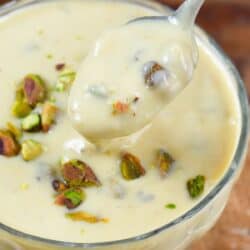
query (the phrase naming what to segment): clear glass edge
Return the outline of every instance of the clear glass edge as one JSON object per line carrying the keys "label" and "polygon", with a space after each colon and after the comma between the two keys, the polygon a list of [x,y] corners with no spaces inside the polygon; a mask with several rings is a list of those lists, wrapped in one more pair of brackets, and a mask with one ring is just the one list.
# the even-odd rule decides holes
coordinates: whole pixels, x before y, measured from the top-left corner
{"label": "clear glass edge", "polygon": [[[238,96],[240,106],[242,127],[236,151],[228,170],[222,179],[197,205],[187,212],[169,223],[159,228],[138,236],[120,240],[94,243],[79,243],[60,241],[53,240],[40,237],[29,234],[19,231],[0,223],[0,229],[14,236],[27,240],[41,243],[57,247],[83,248],[89,248],[106,247],[108,246],[126,244],[144,240],[152,237],[180,223],[188,220],[197,214],[209,204],[223,188],[228,183],[231,181],[241,167],[247,149],[249,134],[249,111],[248,98],[244,83],[238,71],[232,62],[219,45],[206,32],[199,28],[197,28],[199,32],[206,37],[213,48],[221,57],[228,69],[228,72],[232,74],[235,78],[236,84],[236,89]],[[48,1],[50,0],[14,0],[6,4],[0,6],[0,16],[5,15],[20,8],[26,7],[32,4]],[[169,8],[160,3],[157,3],[150,0],[146,2],[141,0],[118,0],[134,3],[136,2],[141,5],[146,7],[155,9],[160,8],[162,13],[166,13]]]}

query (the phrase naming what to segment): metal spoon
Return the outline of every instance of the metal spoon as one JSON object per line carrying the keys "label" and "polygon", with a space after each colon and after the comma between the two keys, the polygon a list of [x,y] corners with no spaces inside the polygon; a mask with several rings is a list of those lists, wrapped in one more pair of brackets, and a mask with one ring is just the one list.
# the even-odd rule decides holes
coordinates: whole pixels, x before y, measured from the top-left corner
{"label": "metal spoon", "polygon": [[[153,16],[137,18],[128,22],[127,24],[114,30],[107,31],[96,43],[94,48],[85,59],[79,71],[75,82],[71,90],[69,101],[69,112],[74,127],[83,135],[91,141],[110,140],[117,138],[126,137],[139,131],[152,122],[154,116],[158,113],[184,89],[191,80],[198,61],[198,52],[193,31],[195,19],[201,7],[205,0],[186,0],[174,13],[168,16]],[[134,105],[133,115],[128,113],[120,115],[113,115],[111,102],[119,101],[118,105],[124,105],[119,102],[125,100],[138,94],[140,97],[139,105]],[[88,92],[89,88],[101,83],[102,89],[107,89],[107,93],[112,91],[113,95],[102,99]],[[143,52],[137,64],[132,64],[130,58],[134,58],[135,54],[142,48]]]}

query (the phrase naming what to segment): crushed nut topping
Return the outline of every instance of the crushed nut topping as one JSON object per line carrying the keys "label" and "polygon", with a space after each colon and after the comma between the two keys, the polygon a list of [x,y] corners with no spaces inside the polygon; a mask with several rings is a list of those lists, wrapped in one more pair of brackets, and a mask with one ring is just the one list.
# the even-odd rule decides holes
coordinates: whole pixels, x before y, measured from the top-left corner
{"label": "crushed nut topping", "polygon": [[12,133],[7,130],[0,130],[0,155],[2,155],[8,157],[12,157],[18,155],[20,151],[20,146],[15,137]]}
{"label": "crushed nut topping", "polygon": [[129,153],[124,153],[126,154],[122,154],[121,158],[120,167],[121,173],[124,179],[129,180],[133,180],[145,175],[146,173],[145,169],[144,168],[141,164],[140,160],[135,156]]}
{"label": "crushed nut topping", "polygon": [[166,177],[166,176],[169,172],[175,161],[171,155],[164,150],[163,151],[162,149],[158,151],[157,158],[157,165],[160,171],[160,173],[162,177]]}
{"label": "crushed nut topping", "polygon": [[81,205],[81,203],[85,200],[86,196],[85,192],[82,189],[78,188],[70,188],[61,193],[58,194],[55,200],[55,204],[62,206],[66,206],[69,209],[73,209]]}
{"label": "crushed nut topping", "polygon": [[91,214],[90,214],[86,212],[81,211],[73,213],[68,213],[67,212],[66,217],[74,221],[82,221],[93,224],[101,222],[106,223],[110,222],[109,221],[109,219],[105,218],[100,218]]}
{"label": "crushed nut topping", "polygon": [[96,176],[94,172],[92,170],[85,162],[77,160],[72,160],[70,161],[65,163],[62,167],[62,173],[63,177],[70,187],[71,186],[89,187],[92,186],[100,186],[101,184],[99,180]]}

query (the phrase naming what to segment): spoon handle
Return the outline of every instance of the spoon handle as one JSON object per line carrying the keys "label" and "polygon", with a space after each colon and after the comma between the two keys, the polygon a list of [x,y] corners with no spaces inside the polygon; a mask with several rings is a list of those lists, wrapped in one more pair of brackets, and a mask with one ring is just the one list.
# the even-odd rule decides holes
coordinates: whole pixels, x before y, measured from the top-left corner
{"label": "spoon handle", "polygon": [[175,17],[177,18],[178,22],[180,22],[184,28],[192,28],[194,25],[195,21],[200,9],[205,1],[206,0],[187,0],[176,10]]}

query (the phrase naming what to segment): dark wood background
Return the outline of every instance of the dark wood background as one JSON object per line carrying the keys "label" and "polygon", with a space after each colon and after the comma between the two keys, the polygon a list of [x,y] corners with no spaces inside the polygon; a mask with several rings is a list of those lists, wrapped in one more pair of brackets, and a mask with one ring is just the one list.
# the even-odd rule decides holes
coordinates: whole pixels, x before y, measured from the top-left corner
{"label": "dark wood background", "polygon": [[[232,59],[238,68],[245,82],[250,97],[250,0],[207,0],[205,5],[202,9],[197,22],[209,33],[214,37]],[[191,247],[191,250],[250,250],[250,152],[249,152],[245,166],[245,168],[237,184],[231,195],[230,201],[217,225],[202,239]],[[159,0],[159,1],[175,7],[182,1],[178,0]],[[0,4],[6,2],[6,0],[0,0]]]}

